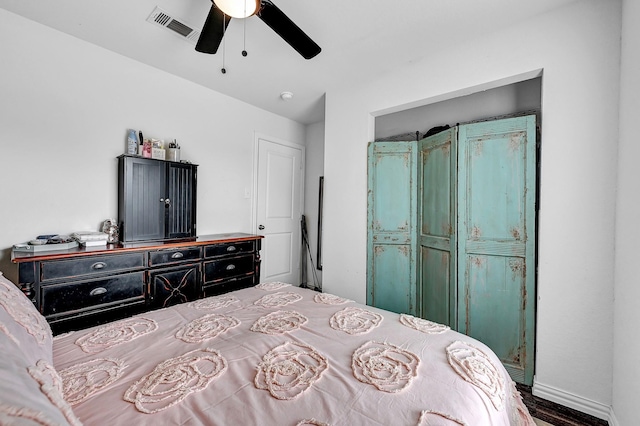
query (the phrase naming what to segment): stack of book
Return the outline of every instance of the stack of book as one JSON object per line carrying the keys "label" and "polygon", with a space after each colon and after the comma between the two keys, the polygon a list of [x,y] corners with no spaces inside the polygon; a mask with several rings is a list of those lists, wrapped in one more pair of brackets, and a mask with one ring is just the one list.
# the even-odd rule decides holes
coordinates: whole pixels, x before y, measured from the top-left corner
{"label": "stack of book", "polygon": [[75,232],[70,236],[74,239],[82,246],[88,247],[95,246],[103,246],[107,244],[108,234],[103,232],[95,231],[82,231],[78,232]]}

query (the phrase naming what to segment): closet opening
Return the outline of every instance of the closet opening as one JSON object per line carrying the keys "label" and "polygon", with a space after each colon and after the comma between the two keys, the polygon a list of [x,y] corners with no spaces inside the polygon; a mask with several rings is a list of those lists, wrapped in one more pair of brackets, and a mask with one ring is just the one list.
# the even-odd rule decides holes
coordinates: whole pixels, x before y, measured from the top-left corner
{"label": "closet opening", "polygon": [[496,352],[515,381],[532,384],[535,348],[535,314],[539,157],[539,130],[541,123],[541,77],[531,79],[440,102],[379,116],[375,120],[375,139],[368,146],[367,255],[367,303],[384,309],[413,315],[448,326],[482,341]]}
{"label": "closet opening", "polygon": [[416,140],[416,132],[419,132],[419,139],[423,138],[428,130],[435,127],[448,125],[452,127],[456,125],[499,118],[511,117],[520,114],[532,113],[536,115],[538,128],[541,126],[541,99],[542,77],[534,78],[450,99],[375,117],[375,128],[374,139],[387,141],[402,140]]}

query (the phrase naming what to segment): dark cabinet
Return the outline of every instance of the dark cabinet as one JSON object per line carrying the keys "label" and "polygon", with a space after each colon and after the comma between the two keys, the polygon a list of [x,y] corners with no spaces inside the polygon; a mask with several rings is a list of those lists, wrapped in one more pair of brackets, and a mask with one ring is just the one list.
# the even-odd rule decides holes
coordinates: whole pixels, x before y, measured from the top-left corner
{"label": "dark cabinet", "polygon": [[134,244],[128,247],[117,245],[108,245],[104,247],[79,247],[67,250],[38,253],[12,252],[12,261],[19,265],[19,284],[23,292],[28,296],[50,324],[55,333],[84,328],[143,312],[256,285],[260,276],[260,262],[261,236],[238,233],[231,233],[195,237],[188,241],[166,241]]}
{"label": "dark cabinet", "polygon": [[120,240],[125,243],[134,242],[168,240],[176,240],[196,237],[196,195],[197,165],[146,158],[135,156],[123,155],[119,157],[119,193],[118,197]]}

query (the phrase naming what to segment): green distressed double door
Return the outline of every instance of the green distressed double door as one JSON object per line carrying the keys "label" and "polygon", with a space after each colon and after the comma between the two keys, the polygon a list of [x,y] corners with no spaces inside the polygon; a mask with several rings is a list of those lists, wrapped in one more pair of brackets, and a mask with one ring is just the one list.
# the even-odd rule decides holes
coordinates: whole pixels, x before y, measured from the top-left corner
{"label": "green distressed double door", "polygon": [[487,344],[500,358],[515,381],[532,384],[534,359],[535,302],[536,129],[535,115],[459,126],[419,141],[409,142],[374,142],[369,145],[368,232],[368,263],[367,290],[368,304],[398,312],[405,312],[448,325]]}

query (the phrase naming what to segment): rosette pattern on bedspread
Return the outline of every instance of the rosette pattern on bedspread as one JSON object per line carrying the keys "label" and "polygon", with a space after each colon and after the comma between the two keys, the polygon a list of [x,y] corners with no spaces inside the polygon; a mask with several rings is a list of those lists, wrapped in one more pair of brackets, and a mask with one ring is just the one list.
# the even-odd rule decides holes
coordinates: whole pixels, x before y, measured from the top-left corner
{"label": "rosette pattern on bedspread", "polygon": [[[63,380],[75,380],[66,385],[74,413],[86,425],[147,425],[172,424],[195,425],[285,425],[310,424],[343,425],[417,425],[422,424],[503,425],[534,425],[511,379],[491,350],[480,342],[442,326],[406,315],[402,316],[337,297],[279,283],[274,283],[146,313],[139,317],[56,337],[53,344],[53,361]],[[117,367],[117,373],[97,372],[80,367],[105,362]],[[89,375],[86,379],[78,376],[84,371]],[[104,384],[95,383],[103,377]]]}

